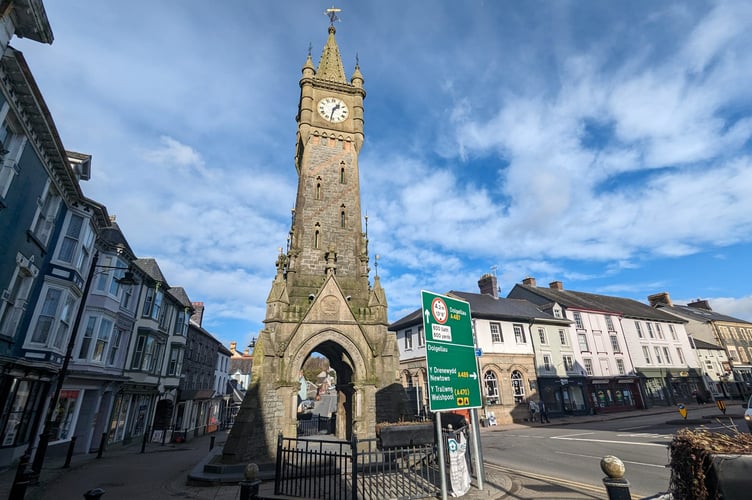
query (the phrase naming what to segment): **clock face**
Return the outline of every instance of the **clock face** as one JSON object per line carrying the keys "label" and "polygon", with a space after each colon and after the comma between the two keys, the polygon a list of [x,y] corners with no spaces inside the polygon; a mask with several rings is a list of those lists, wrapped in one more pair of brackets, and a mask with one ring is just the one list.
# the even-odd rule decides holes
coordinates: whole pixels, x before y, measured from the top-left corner
{"label": "clock face", "polygon": [[319,101],[318,106],[318,112],[323,118],[331,122],[336,123],[344,121],[348,116],[349,111],[345,103],[340,99],[332,97],[326,97]]}

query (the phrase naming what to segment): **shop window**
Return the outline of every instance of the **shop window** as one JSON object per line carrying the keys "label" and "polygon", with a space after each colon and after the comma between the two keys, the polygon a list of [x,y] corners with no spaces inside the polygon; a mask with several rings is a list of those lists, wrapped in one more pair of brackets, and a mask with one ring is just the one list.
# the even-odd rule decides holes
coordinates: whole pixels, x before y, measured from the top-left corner
{"label": "shop window", "polygon": [[484,382],[486,397],[486,401],[488,405],[496,405],[500,404],[499,389],[498,380],[496,374],[490,370],[485,373],[484,378]]}
{"label": "shop window", "polygon": [[31,424],[35,419],[40,402],[40,382],[14,378],[10,380],[8,394],[0,415],[0,446],[11,446],[26,443],[30,440]]}
{"label": "shop window", "polygon": [[72,427],[73,423],[73,419],[80,393],[80,390],[62,390],[55,411],[55,418],[53,422],[53,435],[52,440],[65,440],[71,437],[70,433],[74,430]]}
{"label": "shop window", "polygon": [[519,404],[524,402],[525,398],[525,393],[524,380],[522,375],[520,371],[514,370],[511,375],[511,379],[514,402]]}

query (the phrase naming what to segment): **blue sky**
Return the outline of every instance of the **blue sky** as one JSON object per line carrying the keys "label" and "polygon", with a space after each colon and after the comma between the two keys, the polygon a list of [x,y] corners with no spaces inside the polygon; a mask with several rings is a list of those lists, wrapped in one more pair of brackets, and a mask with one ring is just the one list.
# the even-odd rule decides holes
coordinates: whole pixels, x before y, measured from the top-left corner
{"label": "blue sky", "polygon": [[[560,279],[568,289],[646,300],[648,294],[665,291],[678,303],[704,298],[718,311],[752,321],[752,139],[752,4],[745,1],[672,2],[379,0],[341,2],[337,39],[348,76],[358,57],[365,80],[366,142],[360,155],[362,207],[367,210],[371,257],[380,254],[379,272],[389,300],[391,321],[419,307],[420,289],[477,291],[477,278],[495,268],[503,295],[528,275],[542,285]],[[261,327],[278,247],[285,246],[297,181],[293,163],[300,71],[310,47],[316,65],[326,39],[328,2],[305,0],[271,2],[174,0],[117,2],[46,0],[45,7],[56,38],[51,47],[17,39],[12,44],[24,52],[68,149],[93,154],[92,179],[82,187],[87,195],[105,204],[116,217],[138,257],[156,257],[171,286],[183,286],[192,300],[206,302],[204,326],[226,344],[233,339],[244,346]]]}

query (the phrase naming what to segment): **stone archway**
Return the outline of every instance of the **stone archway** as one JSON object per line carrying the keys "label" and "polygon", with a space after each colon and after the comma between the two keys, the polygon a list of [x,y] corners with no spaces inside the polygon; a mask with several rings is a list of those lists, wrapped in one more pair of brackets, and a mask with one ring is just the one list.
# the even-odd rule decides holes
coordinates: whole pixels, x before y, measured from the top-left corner
{"label": "stone archway", "polygon": [[[299,345],[288,347],[291,352],[290,373],[291,378],[301,370],[306,360],[315,352],[322,354],[329,360],[330,366],[337,373],[337,380],[336,389],[338,397],[337,402],[335,434],[337,438],[350,440],[354,431],[360,435],[364,431],[358,423],[363,422],[362,405],[357,403],[362,402],[365,389],[362,383],[367,370],[363,354],[351,340],[340,332],[333,329],[327,329],[315,334]],[[291,432],[295,421],[285,423]]]}

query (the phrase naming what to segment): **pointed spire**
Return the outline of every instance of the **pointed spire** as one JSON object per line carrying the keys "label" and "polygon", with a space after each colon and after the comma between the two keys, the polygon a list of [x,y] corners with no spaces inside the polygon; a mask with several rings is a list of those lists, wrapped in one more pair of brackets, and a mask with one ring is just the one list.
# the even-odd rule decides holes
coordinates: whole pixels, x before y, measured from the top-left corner
{"label": "pointed spire", "polygon": [[336,42],[335,35],[336,30],[333,26],[328,27],[329,35],[321,56],[316,76],[319,79],[346,84],[347,82],[339,50]]}

